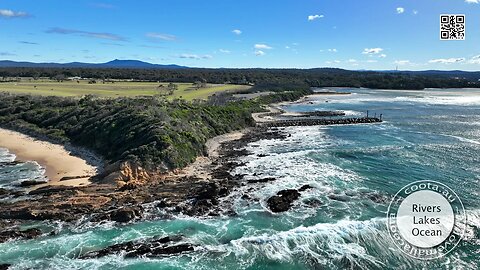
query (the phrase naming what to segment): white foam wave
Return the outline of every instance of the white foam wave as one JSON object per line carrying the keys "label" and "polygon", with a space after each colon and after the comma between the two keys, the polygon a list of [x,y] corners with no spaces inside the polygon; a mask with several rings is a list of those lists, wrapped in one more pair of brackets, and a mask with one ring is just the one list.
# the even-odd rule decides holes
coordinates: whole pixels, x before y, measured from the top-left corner
{"label": "white foam wave", "polygon": [[11,162],[15,161],[16,157],[16,155],[8,151],[8,149],[2,148],[0,148],[0,163],[9,162]]}
{"label": "white foam wave", "polygon": [[366,269],[370,266],[383,267],[383,262],[370,254],[365,247],[365,244],[378,246],[381,249],[388,251],[389,244],[383,238],[388,236],[384,227],[385,219],[374,219],[365,221],[353,221],[343,220],[333,224],[327,223],[322,223],[308,227],[302,226],[286,231],[272,233],[245,237],[231,241],[231,246],[226,247],[238,257],[249,256],[256,253],[273,260],[280,261],[289,262],[301,259],[308,261],[313,260],[328,267],[337,264],[336,269],[341,261],[348,264],[363,266],[362,268]]}
{"label": "white foam wave", "polygon": [[[430,105],[459,105],[463,106],[480,105],[480,95],[466,94],[452,94],[446,95],[439,92],[425,92],[413,94],[406,94],[401,92],[396,95],[379,95],[379,93],[366,93],[368,94],[360,93],[356,96],[338,97],[330,97],[327,99],[329,104],[361,104],[375,102],[383,102],[396,103],[400,102],[407,103],[420,103]],[[325,97],[315,97],[308,101],[317,104],[321,104],[325,103]],[[392,91],[389,94],[396,93]]]}

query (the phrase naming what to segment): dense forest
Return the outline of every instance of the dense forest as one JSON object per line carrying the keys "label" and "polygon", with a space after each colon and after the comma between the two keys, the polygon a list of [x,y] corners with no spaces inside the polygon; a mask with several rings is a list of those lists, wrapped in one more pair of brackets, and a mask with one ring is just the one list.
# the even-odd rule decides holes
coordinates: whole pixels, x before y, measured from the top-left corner
{"label": "dense forest", "polygon": [[258,98],[254,100],[227,102],[215,105],[207,101],[188,102],[181,100],[168,101],[161,96],[129,98],[103,99],[86,96],[80,99],[74,98],[49,97],[22,95],[0,94],[0,127],[16,130],[40,138],[60,143],[69,143],[87,148],[101,155],[110,162],[121,161],[132,161],[150,170],[168,170],[185,166],[191,162],[198,156],[205,153],[205,143],[209,138],[235,130],[255,125],[250,113],[262,110],[260,105],[274,101],[295,100],[310,91],[291,89],[293,90]]}
{"label": "dense forest", "polygon": [[197,68],[175,69],[137,69],[115,68],[0,68],[0,78],[23,77],[30,77],[35,78],[48,77],[53,79],[58,76],[67,77],[77,77],[100,79],[127,79],[143,81],[184,82],[204,81],[210,83],[250,84],[255,85],[286,84],[292,83],[303,84],[312,87],[360,87],[380,89],[413,89],[436,88],[455,88],[480,87],[479,79],[475,72],[470,76],[458,77],[453,73],[431,72],[385,72],[363,71],[350,71],[332,68],[310,69],[203,69]]}

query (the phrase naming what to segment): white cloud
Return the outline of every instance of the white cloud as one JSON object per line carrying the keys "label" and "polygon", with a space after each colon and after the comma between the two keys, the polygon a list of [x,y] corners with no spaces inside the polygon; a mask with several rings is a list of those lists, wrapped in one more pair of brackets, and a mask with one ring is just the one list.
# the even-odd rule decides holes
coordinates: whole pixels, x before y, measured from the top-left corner
{"label": "white cloud", "polygon": [[361,53],[364,54],[370,55],[377,54],[378,54],[384,50],[381,48],[365,48],[363,52]]}
{"label": "white cloud", "polygon": [[365,62],[370,63],[375,63],[379,61],[375,60],[368,60]]}
{"label": "white cloud", "polygon": [[260,50],[256,50],[255,53],[256,56],[264,56],[266,53]]}
{"label": "white cloud", "polygon": [[338,52],[336,48],[332,48],[334,49],[328,49],[328,52],[334,52],[334,53]]}
{"label": "white cloud", "polygon": [[[59,28],[57,27],[55,28],[51,28],[45,32],[48,33],[53,34],[72,35],[70,34],[77,35],[86,36],[86,37],[103,39],[119,41],[126,41],[126,38],[123,37],[115,34],[110,33],[106,33],[92,32],[74,29]],[[120,46],[122,46],[118,44],[114,45]],[[111,45],[113,44],[108,44]]]}
{"label": "white cloud", "polygon": [[381,58],[385,58],[388,56],[385,54],[381,54],[377,57]]}
{"label": "white cloud", "polygon": [[346,62],[351,63],[355,63],[358,61],[354,59],[350,59]]}
{"label": "white cloud", "polygon": [[473,64],[480,64],[480,55],[479,55],[472,57],[468,62],[468,63]]}
{"label": "white cloud", "polygon": [[479,4],[480,2],[480,0],[465,0],[466,3],[473,4]]}
{"label": "white cloud", "polygon": [[28,17],[29,15],[25,12],[16,12],[11,10],[1,9],[0,10],[0,17],[12,18],[21,17]]}
{"label": "white cloud", "polygon": [[394,63],[397,65],[406,65],[410,64],[410,61],[408,60],[396,60]]}
{"label": "white cloud", "polygon": [[397,13],[397,14],[401,14],[405,12],[405,9],[403,7],[399,7],[396,9]]}
{"label": "white cloud", "polygon": [[325,61],[326,64],[338,64],[342,62],[338,60],[333,60],[335,61]]}
{"label": "white cloud", "polygon": [[168,34],[156,33],[147,33],[146,36],[153,39],[158,39],[166,41],[173,41],[177,40],[177,37],[173,35]]}
{"label": "white cloud", "polygon": [[229,50],[223,49],[219,49],[219,51],[222,53],[229,54],[232,52]]}
{"label": "white cloud", "polygon": [[322,18],[324,18],[324,15],[309,15],[308,17],[308,21],[312,21]]}
{"label": "white cloud", "polygon": [[261,49],[259,50],[264,49],[271,49],[273,48],[265,44],[255,44],[254,47],[256,49]]}
{"label": "white cloud", "polygon": [[233,31],[232,29],[232,33],[236,34],[237,35],[241,35],[242,33],[242,31],[238,29],[234,29]]}
{"label": "white cloud", "polygon": [[433,59],[427,62],[432,63],[449,64],[462,62],[465,61],[465,58],[450,58],[446,59]]}
{"label": "white cloud", "polygon": [[290,46],[286,45],[288,46],[285,46],[285,49],[290,49]]}
{"label": "white cloud", "polygon": [[[411,12],[415,15],[419,14],[418,13],[418,11],[416,10],[414,10]],[[475,0],[477,1],[479,0]]]}
{"label": "white cloud", "polygon": [[210,55],[204,55],[188,54],[182,54],[178,57],[180,58],[187,59],[193,59],[197,60],[204,59],[209,59],[214,58]]}

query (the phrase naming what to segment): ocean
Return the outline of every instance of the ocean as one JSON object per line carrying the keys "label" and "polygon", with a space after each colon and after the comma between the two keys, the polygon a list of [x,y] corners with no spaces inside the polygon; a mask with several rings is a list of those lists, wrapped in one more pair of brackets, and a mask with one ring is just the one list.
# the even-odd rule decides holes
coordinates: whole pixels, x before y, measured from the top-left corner
{"label": "ocean", "polygon": [[[245,164],[235,169],[234,174],[245,174],[247,179],[275,177],[276,181],[241,186],[223,200],[233,202],[237,216],[212,218],[194,218],[181,215],[168,219],[151,220],[125,225],[116,225],[108,222],[97,224],[80,221],[75,225],[41,222],[40,226],[56,229],[57,235],[0,244],[0,263],[13,263],[15,269],[350,269],[480,269],[480,90],[454,89],[416,91],[373,90],[365,89],[340,89],[352,95],[318,95],[309,98],[306,102],[284,105],[283,109],[292,112],[323,110],[343,110],[350,116],[382,115],[384,122],[376,124],[296,127],[281,128],[291,136],[283,140],[263,140],[249,144],[246,149],[252,153],[240,159]],[[424,261],[413,259],[398,250],[388,234],[386,223],[387,207],[393,195],[405,185],[414,181],[427,179],[445,183],[458,194],[465,207],[467,215],[467,229],[462,241],[449,255],[433,261]],[[173,234],[184,235],[186,242],[198,245],[194,252],[181,255],[152,258],[125,259],[118,255],[94,259],[75,259],[78,255],[117,243]],[[288,212],[273,214],[267,210],[266,200],[282,189],[297,188],[307,184],[315,187],[305,192]],[[38,176],[42,169],[29,162],[0,167],[0,188],[15,179]],[[11,162],[15,156],[0,149],[0,162]],[[241,198],[246,193],[251,199]]]}
{"label": "ocean", "polygon": [[29,180],[36,181],[46,181],[47,179],[45,175],[45,169],[40,166],[37,162],[33,161],[25,161],[27,162],[16,161],[16,157],[15,154],[9,152],[8,149],[0,148],[0,188],[3,188],[11,190],[23,190],[20,187],[21,182]]}

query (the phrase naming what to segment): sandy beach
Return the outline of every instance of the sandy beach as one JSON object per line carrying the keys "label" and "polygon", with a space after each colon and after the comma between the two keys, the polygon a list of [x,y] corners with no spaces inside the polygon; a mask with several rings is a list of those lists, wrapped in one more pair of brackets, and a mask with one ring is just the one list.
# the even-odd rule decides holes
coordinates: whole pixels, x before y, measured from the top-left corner
{"label": "sandy beach", "polygon": [[[90,184],[89,177],[60,181],[64,177],[92,176],[96,174],[97,168],[89,164],[84,160],[76,156],[72,156],[68,150],[63,146],[43,141],[37,140],[24,134],[4,129],[0,129],[0,148],[5,148],[16,155],[16,159],[22,161],[35,161],[45,168],[49,181],[47,185],[81,186]],[[35,187],[40,187],[43,185],[39,185]]]}

